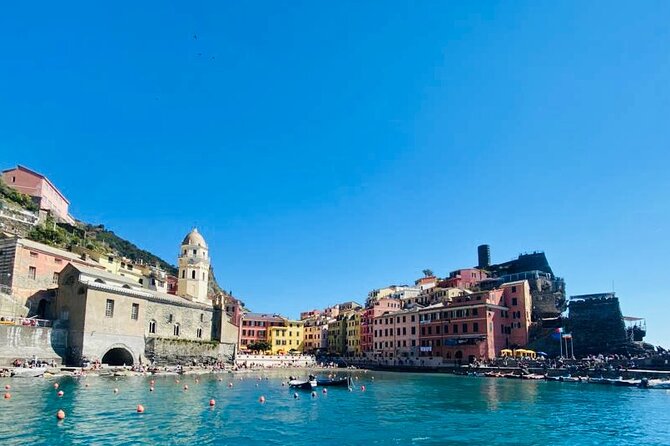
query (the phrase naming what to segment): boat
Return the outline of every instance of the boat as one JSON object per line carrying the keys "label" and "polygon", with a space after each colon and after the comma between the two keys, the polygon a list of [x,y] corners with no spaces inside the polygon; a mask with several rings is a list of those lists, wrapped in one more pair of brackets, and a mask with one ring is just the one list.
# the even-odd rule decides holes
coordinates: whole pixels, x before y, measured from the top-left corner
{"label": "boat", "polygon": [[327,386],[335,387],[333,386],[342,387],[347,387],[351,385],[351,381],[349,377],[342,377],[344,378],[322,379],[316,379],[317,386],[324,387],[329,387]]}
{"label": "boat", "polygon": [[620,379],[615,379],[611,380],[611,384],[618,386],[637,387],[641,384],[641,380],[637,379],[628,379],[618,378]]}
{"label": "boat", "polygon": [[40,377],[44,375],[47,370],[47,367],[16,367],[11,370],[11,377],[26,377],[30,378],[35,377]]}
{"label": "boat", "polygon": [[289,387],[293,388],[297,388],[302,389],[311,390],[319,385],[316,379],[313,375],[310,375],[308,379],[306,380],[291,379],[288,383]]}
{"label": "boat", "polygon": [[670,380],[652,379],[643,378],[640,382],[639,387],[643,388],[652,389],[670,389]]}

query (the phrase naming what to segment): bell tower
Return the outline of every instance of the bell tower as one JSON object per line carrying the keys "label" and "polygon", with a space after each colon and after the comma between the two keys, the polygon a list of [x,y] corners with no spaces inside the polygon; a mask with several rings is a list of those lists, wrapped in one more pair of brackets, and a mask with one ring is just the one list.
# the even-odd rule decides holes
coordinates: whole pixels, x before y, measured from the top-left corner
{"label": "bell tower", "polygon": [[208,287],[210,260],[208,254],[208,246],[202,236],[195,227],[187,234],[182,242],[180,253],[178,260],[178,280],[177,295],[195,302],[212,305],[212,301],[208,297]]}

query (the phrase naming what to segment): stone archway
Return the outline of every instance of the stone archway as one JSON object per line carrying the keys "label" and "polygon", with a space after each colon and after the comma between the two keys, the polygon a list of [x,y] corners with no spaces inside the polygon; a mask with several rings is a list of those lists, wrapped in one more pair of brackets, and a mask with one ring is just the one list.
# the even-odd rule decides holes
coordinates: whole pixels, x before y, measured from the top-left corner
{"label": "stone archway", "polygon": [[127,365],[129,366],[134,364],[134,359],[132,354],[127,348],[123,347],[115,347],[108,350],[103,356],[101,361],[103,364],[107,364],[111,366],[122,366]]}

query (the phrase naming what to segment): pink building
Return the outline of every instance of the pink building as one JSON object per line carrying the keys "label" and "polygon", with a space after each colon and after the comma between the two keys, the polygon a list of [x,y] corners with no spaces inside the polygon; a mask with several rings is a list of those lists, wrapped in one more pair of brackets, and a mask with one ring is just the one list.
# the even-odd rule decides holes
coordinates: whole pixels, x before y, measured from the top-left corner
{"label": "pink building", "polygon": [[285,325],[285,320],[278,315],[254,313],[245,313],[241,318],[239,329],[239,350],[247,350],[249,345],[253,344],[260,341],[268,342],[268,329],[273,326],[281,326]]}
{"label": "pink building", "polygon": [[421,356],[440,357],[445,361],[470,362],[476,359],[491,359],[499,356],[501,349],[508,348],[525,347],[528,341],[528,332],[530,325],[531,299],[530,290],[527,280],[502,285],[499,289],[474,293],[457,297],[451,303],[441,303],[421,309],[419,318],[420,332]]}
{"label": "pink building", "polygon": [[440,281],[439,286],[443,288],[461,288],[470,289],[475,287],[482,281],[488,278],[488,274],[486,271],[474,268],[470,268],[468,269],[462,269],[451,272],[449,277]]}
{"label": "pink building", "polygon": [[316,309],[307,311],[300,313],[300,320],[304,320],[310,318],[316,317],[320,315],[321,315],[321,311]]}
{"label": "pink building", "polygon": [[65,196],[54,186],[48,178],[23,166],[20,165],[15,168],[6,170],[2,172],[4,182],[9,186],[22,193],[30,196],[37,200],[40,210],[49,211],[54,217],[67,223],[73,224],[74,220],[69,214],[69,202]]}
{"label": "pink building", "polygon": [[369,306],[364,310],[361,316],[360,339],[361,351],[363,355],[368,356],[373,352],[374,326],[374,319],[383,314],[400,311],[402,305],[400,299],[385,297],[370,302]]}
{"label": "pink building", "polygon": [[419,307],[415,308],[389,313],[375,317],[373,324],[374,341],[373,345],[375,358],[389,363],[401,365],[414,365],[419,356],[420,351],[419,344]]}

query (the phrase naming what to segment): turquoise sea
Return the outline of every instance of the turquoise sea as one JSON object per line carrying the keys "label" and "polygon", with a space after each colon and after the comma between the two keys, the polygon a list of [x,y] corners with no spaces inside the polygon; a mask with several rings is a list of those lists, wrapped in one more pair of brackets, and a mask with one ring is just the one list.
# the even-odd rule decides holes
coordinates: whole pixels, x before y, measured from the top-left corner
{"label": "turquoise sea", "polygon": [[[429,445],[457,443],[515,445],[670,445],[670,392],[585,384],[464,377],[447,375],[368,372],[353,372],[356,386],[351,393],[345,388],[331,388],[313,398],[309,391],[298,391],[299,399],[293,399],[294,391],[280,385],[291,370],[239,375],[206,375],[177,377],[106,377],[27,379],[0,379],[0,385],[11,384],[11,400],[0,399],[0,445],[131,445],[140,444],[303,445],[406,444]],[[58,421],[54,415],[61,408],[67,413],[64,421]],[[59,398],[53,385],[57,382],[65,395]],[[141,415],[135,411],[139,403],[146,408]],[[155,391],[149,391],[151,378],[155,380]],[[213,398],[217,404],[211,409],[208,401]],[[262,395],[267,400],[263,405],[258,401]]]}

